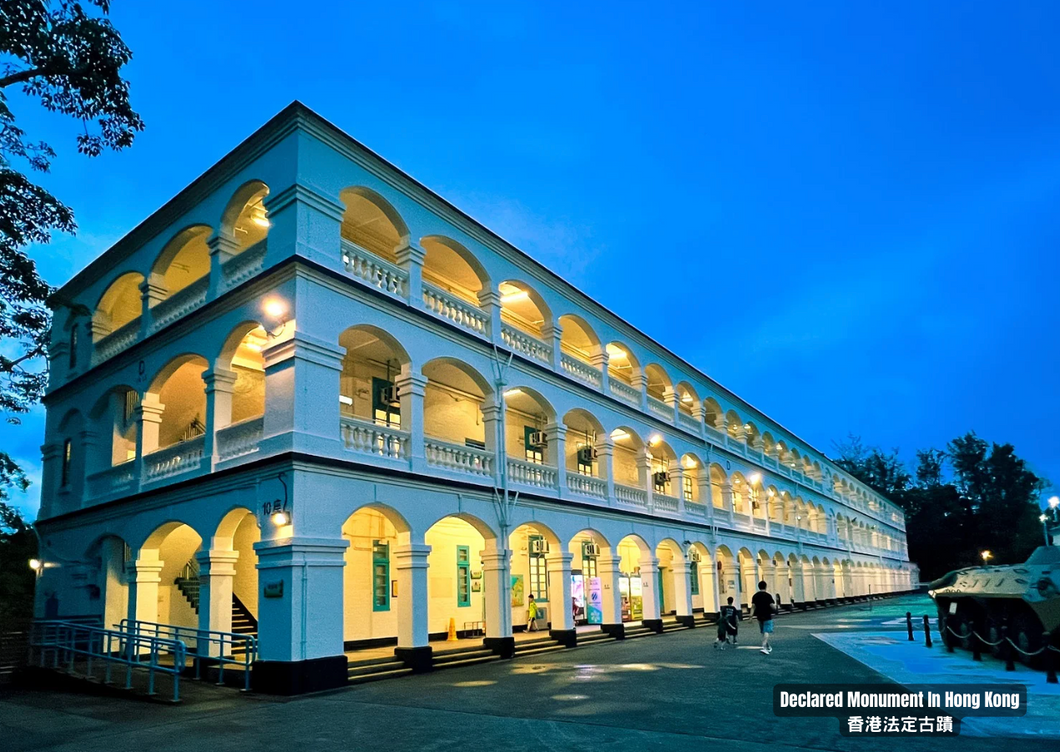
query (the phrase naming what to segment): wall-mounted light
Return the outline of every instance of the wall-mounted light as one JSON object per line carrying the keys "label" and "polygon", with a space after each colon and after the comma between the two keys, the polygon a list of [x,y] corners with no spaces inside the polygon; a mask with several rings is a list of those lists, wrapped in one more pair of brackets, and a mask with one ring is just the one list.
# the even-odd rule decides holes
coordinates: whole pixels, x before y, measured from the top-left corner
{"label": "wall-mounted light", "polygon": [[290,523],[290,517],[285,511],[277,511],[272,514],[270,519],[275,526],[282,527]]}
{"label": "wall-mounted light", "polygon": [[41,560],[35,558],[31,558],[28,563],[29,567],[36,572],[40,573],[43,568],[43,564]]}
{"label": "wall-mounted light", "polygon": [[607,344],[606,349],[607,353],[610,358],[626,359],[628,356],[627,352],[621,348],[612,344]]}
{"label": "wall-mounted light", "polygon": [[289,319],[289,309],[287,303],[279,297],[270,297],[265,300],[262,307],[265,321],[263,322],[266,332],[272,337],[276,337],[282,334],[284,328]]}
{"label": "wall-mounted light", "polygon": [[649,446],[656,446],[663,441],[661,435],[656,433],[652,435],[649,439]]}
{"label": "wall-mounted light", "polygon": [[758,484],[761,480],[762,477],[760,473],[756,472],[748,476],[748,480],[753,484]]}
{"label": "wall-mounted light", "polygon": [[514,388],[504,392],[503,395],[506,398],[517,395],[522,394],[522,388]]}

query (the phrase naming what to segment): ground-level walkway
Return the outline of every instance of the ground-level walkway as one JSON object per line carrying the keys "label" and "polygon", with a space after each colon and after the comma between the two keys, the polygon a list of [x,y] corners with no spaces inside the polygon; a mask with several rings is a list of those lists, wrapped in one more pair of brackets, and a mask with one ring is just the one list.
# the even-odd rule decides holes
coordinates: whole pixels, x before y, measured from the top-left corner
{"label": "ground-level walkway", "polygon": [[[714,629],[695,628],[648,639],[602,642],[592,647],[537,655],[356,686],[324,694],[285,700],[237,693],[189,683],[186,703],[172,706],[67,693],[24,692],[0,694],[0,738],[5,752],[112,752],[119,749],[242,751],[298,748],[345,749],[382,743],[392,750],[444,750],[538,748],[552,750],[697,750],[724,748],[732,752],[785,749],[890,751],[899,742],[904,750],[981,752],[998,750],[999,739],[963,736],[955,739],[873,739],[840,737],[835,718],[777,718],[772,709],[772,686],[779,682],[851,683],[888,681],[879,672],[814,635],[872,633],[903,628],[895,617],[907,608],[929,614],[932,605],[924,600],[892,604],[879,602],[787,615],[777,622],[774,654],[765,657],[755,649],[756,630],[751,622],[742,623],[741,649],[713,650]],[[1005,752],[1039,751],[1050,741],[1015,738],[1004,741]]]}

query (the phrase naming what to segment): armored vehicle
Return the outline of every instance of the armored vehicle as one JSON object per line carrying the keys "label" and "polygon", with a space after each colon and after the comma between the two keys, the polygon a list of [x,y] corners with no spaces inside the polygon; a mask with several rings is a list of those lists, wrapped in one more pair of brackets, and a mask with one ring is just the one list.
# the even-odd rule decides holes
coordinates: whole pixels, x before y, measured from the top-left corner
{"label": "armored vehicle", "polygon": [[[1016,653],[1023,662],[1034,663],[1023,654],[1037,652],[1043,646],[1043,634],[1050,633],[1053,645],[1060,646],[1060,547],[1043,546],[1036,549],[1025,563],[1016,565],[972,567],[951,572],[931,583],[929,593],[938,608],[940,630],[948,640],[957,640],[964,648],[972,649],[972,630],[991,644],[999,643],[1002,638],[1002,626],[1007,624],[1009,637],[1022,653]],[[999,646],[992,644],[990,648],[996,655],[1000,650]]]}

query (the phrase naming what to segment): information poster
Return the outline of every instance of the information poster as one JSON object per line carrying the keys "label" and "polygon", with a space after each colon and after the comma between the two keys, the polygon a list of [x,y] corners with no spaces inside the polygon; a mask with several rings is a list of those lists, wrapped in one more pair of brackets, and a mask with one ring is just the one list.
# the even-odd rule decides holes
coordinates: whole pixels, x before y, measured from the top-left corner
{"label": "information poster", "polygon": [[586,620],[584,582],[584,578],[582,574],[571,574],[571,597],[572,601],[571,606],[574,623],[584,622]]}
{"label": "information poster", "polygon": [[586,609],[587,620],[589,624],[602,624],[602,589],[600,577],[591,577],[589,581],[587,604]]}
{"label": "information poster", "polygon": [[524,576],[521,574],[511,576],[511,607],[520,607],[524,605]]}
{"label": "information poster", "polygon": [[630,591],[631,619],[635,621],[643,619],[643,604],[642,581],[640,577],[630,577]]}

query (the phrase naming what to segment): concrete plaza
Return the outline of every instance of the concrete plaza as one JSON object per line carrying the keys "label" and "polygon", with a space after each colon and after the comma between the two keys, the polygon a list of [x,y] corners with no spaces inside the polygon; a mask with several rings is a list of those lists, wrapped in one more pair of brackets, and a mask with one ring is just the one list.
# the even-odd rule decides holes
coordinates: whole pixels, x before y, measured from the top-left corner
{"label": "concrete plaza", "polygon": [[[283,700],[188,682],[185,701],[180,706],[84,694],[9,690],[0,695],[0,746],[4,751],[47,750],[78,752],[127,749],[166,750],[336,749],[383,745],[389,750],[500,749],[582,750],[614,748],[684,750],[725,749],[734,752],[783,748],[838,750],[890,749],[897,743],[909,749],[997,750],[1002,736],[1008,752],[1056,743],[1027,737],[1028,728],[980,726],[952,739],[841,738],[837,718],[776,718],[771,707],[774,683],[877,683],[888,679],[852,656],[858,647],[838,649],[817,635],[843,635],[848,644],[857,645],[857,634],[876,635],[887,630],[904,639],[904,630],[895,618],[908,608],[916,614],[931,613],[927,598],[909,598],[784,616],[778,620],[774,654],[765,657],[756,650],[757,630],[752,622],[741,623],[741,649],[712,650],[713,629],[696,629],[622,642],[615,642],[352,687],[319,695]],[[1038,702],[1047,701],[1032,693],[1031,717]],[[865,650],[868,662],[882,659]]]}

